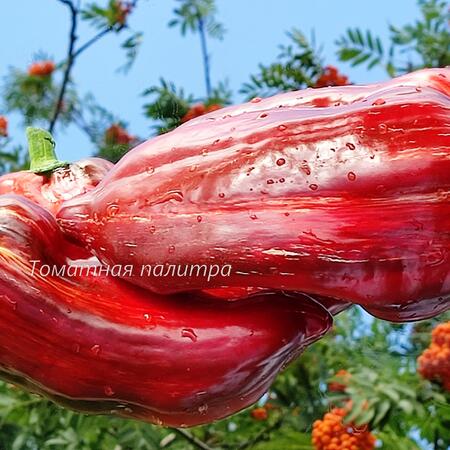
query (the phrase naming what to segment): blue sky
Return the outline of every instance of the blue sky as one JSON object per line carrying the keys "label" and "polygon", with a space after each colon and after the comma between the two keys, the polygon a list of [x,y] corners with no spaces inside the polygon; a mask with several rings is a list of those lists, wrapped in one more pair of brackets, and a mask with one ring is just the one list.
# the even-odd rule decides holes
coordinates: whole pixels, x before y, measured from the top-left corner
{"label": "blue sky", "polygon": [[[316,2],[307,0],[217,0],[218,18],[227,28],[224,41],[210,41],[209,46],[212,59],[212,83],[227,79],[234,92],[255,72],[259,63],[271,63],[278,53],[278,45],[288,42],[285,32],[295,27],[309,36],[314,30],[317,44],[323,44],[323,54],[326,64],[337,64],[334,42],[347,27],[369,28],[387,42],[389,22],[400,25],[413,21],[420,16],[416,0],[384,0],[372,1],[350,0]],[[124,37],[108,36],[81,56],[74,71],[74,79],[81,93],[93,92],[102,105],[130,124],[129,128],[132,133],[142,137],[151,136],[151,123],[142,114],[144,99],[140,96],[144,89],[157,83],[160,77],[173,81],[187,92],[200,97],[205,93],[198,36],[181,37],[178,30],[166,27],[176,2],[172,0],[140,0],[140,4],[130,20],[131,28],[144,31],[144,43],[134,66],[127,75],[115,71],[124,61],[119,45]],[[55,0],[16,0],[2,4],[0,20],[1,63],[0,77],[5,77],[10,66],[26,68],[35,53],[44,51],[60,62],[64,57],[67,45],[68,21],[67,8]],[[57,132],[58,152],[61,159],[74,160],[90,155],[93,149],[86,137],[73,126]],[[368,72],[362,68],[351,68],[342,63],[338,65],[356,83],[365,83],[385,79],[387,74],[378,69]],[[10,132],[16,142],[23,142],[23,131],[20,127],[17,118],[13,117]],[[82,26],[79,41],[84,43],[95,31]],[[236,94],[233,100],[238,102],[242,99]]]}

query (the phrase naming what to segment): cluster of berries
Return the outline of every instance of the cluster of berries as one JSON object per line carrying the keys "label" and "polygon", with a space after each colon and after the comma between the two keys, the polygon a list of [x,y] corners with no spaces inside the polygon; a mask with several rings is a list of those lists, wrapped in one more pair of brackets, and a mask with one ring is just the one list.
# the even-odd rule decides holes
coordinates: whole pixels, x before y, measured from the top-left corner
{"label": "cluster of berries", "polygon": [[132,12],[133,4],[131,1],[125,1],[117,0],[114,5],[115,17],[115,22],[121,25],[125,25],[128,17],[131,12]]}
{"label": "cluster of berries", "polygon": [[43,61],[38,61],[31,64],[28,69],[28,75],[31,76],[44,78],[42,77],[48,77],[53,73],[55,69],[55,63],[49,60],[41,60]]}
{"label": "cluster of berries", "polygon": [[270,411],[278,409],[278,407],[270,402],[269,402],[264,405],[260,407],[253,408],[250,412],[250,415],[254,420],[259,421],[264,421],[268,419]]}
{"label": "cluster of berries", "polygon": [[347,370],[343,369],[337,371],[334,377],[335,378],[339,380],[340,381],[333,381],[329,383],[328,384],[328,391],[333,392],[344,392],[346,388],[351,375]]}
{"label": "cluster of berries", "polygon": [[5,116],[0,116],[0,136],[7,137],[8,135],[8,122]]}
{"label": "cluster of berries", "polygon": [[370,433],[366,426],[362,428],[355,428],[354,426],[343,423],[343,419],[348,411],[343,408],[333,408],[330,412],[325,414],[322,420],[315,421],[313,425],[312,438],[312,442],[316,450],[372,450],[375,448],[376,440],[375,436]]}
{"label": "cluster of berries", "polygon": [[349,83],[348,77],[344,75],[339,73],[338,69],[334,66],[329,65],[324,67],[323,71],[319,78],[316,81],[314,87],[321,88],[319,87],[338,86],[348,85]]}
{"label": "cluster of berries", "polygon": [[422,377],[427,379],[441,382],[445,390],[450,391],[450,321],[439,325],[432,331],[432,341],[430,345],[418,358],[418,370]]}
{"label": "cluster of berries", "polygon": [[184,123],[192,119],[203,115],[208,113],[222,108],[222,106],[218,104],[212,104],[207,106],[202,103],[192,105],[186,114],[181,118],[181,123]]}
{"label": "cluster of berries", "polygon": [[129,134],[123,127],[118,124],[112,124],[105,132],[105,140],[106,144],[111,145],[126,145],[130,144],[136,140],[136,137]]}

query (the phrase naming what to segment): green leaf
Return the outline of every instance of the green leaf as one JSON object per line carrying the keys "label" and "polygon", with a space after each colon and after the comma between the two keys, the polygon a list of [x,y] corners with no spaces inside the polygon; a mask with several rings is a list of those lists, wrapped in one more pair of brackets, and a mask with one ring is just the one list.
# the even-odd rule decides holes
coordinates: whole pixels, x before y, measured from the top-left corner
{"label": "green leaf", "polygon": [[366,38],[368,47],[372,50],[374,50],[374,44],[370,30],[367,30],[366,33]]}
{"label": "green leaf", "polygon": [[413,410],[414,412],[414,407],[412,403],[410,401],[403,399],[401,400],[400,400],[398,404],[399,408],[403,410],[406,414],[412,414]]}
{"label": "green leaf", "polygon": [[354,421],[355,425],[359,427],[360,426],[368,424],[372,420],[375,415],[375,410],[370,408],[368,409],[363,411],[356,417]]}
{"label": "green leaf", "polygon": [[386,395],[392,400],[395,402],[397,402],[400,400],[400,396],[396,390],[388,386],[385,386],[383,391],[385,395]]}
{"label": "green leaf", "polygon": [[381,41],[381,40],[378,36],[375,41],[377,50],[380,55],[384,54],[383,53],[383,47]]}
{"label": "green leaf", "polygon": [[386,416],[389,412],[391,408],[391,402],[388,400],[383,400],[379,405],[377,408],[376,414],[373,420],[373,425],[375,426],[379,424]]}
{"label": "green leaf", "polygon": [[358,43],[362,46],[364,46],[364,40],[363,35],[360,29],[358,28],[355,30],[357,42]]}
{"label": "green leaf", "polygon": [[344,48],[339,50],[339,54],[341,61],[347,61],[352,59],[359,55],[360,55],[361,51],[360,49],[354,48]]}
{"label": "green leaf", "polygon": [[377,65],[381,63],[380,58],[376,57],[371,60],[373,61],[370,61],[367,67],[369,70],[376,66]]}
{"label": "green leaf", "polygon": [[355,398],[357,399],[353,399],[353,403],[351,411],[346,415],[344,419],[345,423],[349,423],[354,422],[357,417],[359,417],[362,412],[366,406],[367,402],[364,398]]}
{"label": "green leaf", "polygon": [[361,64],[368,60],[371,56],[371,54],[367,53],[368,54],[363,54],[354,59],[351,64],[353,66],[351,67],[356,66]]}

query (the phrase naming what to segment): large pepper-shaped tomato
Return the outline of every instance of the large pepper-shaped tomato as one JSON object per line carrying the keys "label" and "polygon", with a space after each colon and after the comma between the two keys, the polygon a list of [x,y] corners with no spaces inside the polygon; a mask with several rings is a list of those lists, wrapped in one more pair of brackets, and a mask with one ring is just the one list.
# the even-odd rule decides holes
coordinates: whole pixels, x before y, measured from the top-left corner
{"label": "large pepper-shaped tomato", "polygon": [[[221,110],[191,121],[172,132],[148,141],[128,153],[95,190],[64,205],[59,214],[60,222],[68,234],[90,245],[103,262],[142,265],[166,265],[168,277],[135,276],[132,282],[163,293],[224,286],[261,287],[295,290],[360,303],[375,315],[393,320],[413,320],[435,315],[450,307],[450,130],[449,117],[450,69],[429,69],[410,74],[384,83],[359,87],[349,86],[293,92]],[[187,264],[216,264],[233,266],[231,275],[211,278],[177,276],[170,268]]]}
{"label": "large pepper-shaped tomato", "polygon": [[61,272],[65,258],[62,254],[61,235],[53,216],[37,205],[17,196],[1,196],[0,201],[0,376],[29,390],[43,394],[66,406],[90,413],[110,413],[172,426],[190,426],[209,422],[232,414],[256,401],[269,387],[279,370],[327,331],[331,324],[331,317],[325,309],[308,297],[298,294],[291,297],[283,294],[259,295],[237,302],[220,302],[203,298],[195,294],[181,294],[164,297],[139,288],[113,277],[104,276],[99,272]]}

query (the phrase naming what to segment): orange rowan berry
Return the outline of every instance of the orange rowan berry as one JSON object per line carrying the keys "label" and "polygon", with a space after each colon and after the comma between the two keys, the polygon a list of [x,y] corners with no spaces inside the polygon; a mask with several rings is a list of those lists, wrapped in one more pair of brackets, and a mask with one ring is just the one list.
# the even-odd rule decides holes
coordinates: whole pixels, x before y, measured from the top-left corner
{"label": "orange rowan berry", "polygon": [[222,106],[218,104],[213,104],[206,106],[202,103],[201,103],[191,106],[191,107],[188,111],[181,119],[181,123],[184,123],[190,120],[208,113],[222,108]]}
{"label": "orange rowan berry", "polygon": [[316,81],[314,87],[340,86],[349,84],[348,77],[342,74],[339,74],[338,69],[333,66],[329,65],[323,68],[323,72],[320,77]]}
{"label": "orange rowan berry", "polygon": [[5,116],[0,116],[0,136],[7,137],[8,135],[8,121]]}
{"label": "orange rowan berry", "polygon": [[126,145],[131,143],[137,139],[128,133],[125,129],[118,124],[112,124],[105,132],[105,142],[110,145]]}
{"label": "orange rowan berry", "polygon": [[347,370],[343,369],[340,369],[342,370],[337,371],[334,377],[339,378],[343,382],[333,381],[329,383],[328,384],[328,390],[331,392],[341,392],[345,391],[346,388],[351,375]]}
{"label": "orange rowan berry", "polygon": [[266,408],[264,407],[260,407],[253,409],[250,414],[252,418],[259,421],[263,421],[267,420],[268,416],[268,413]]}
{"label": "orange rowan berry", "polygon": [[329,413],[325,414],[322,420],[317,420],[313,423],[312,438],[312,442],[316,450],[374,450],[376,439],[370,432],[367,427],[362,431],[354,429],[351,425],[343,424],[343,419],[347,411],[342,408],[335,408]]}
{"label": "orange rowan berry", "polygon": [[55,69],[55,65],[52,61],[48,60],[45,60],[41,61],[35,62],[30,65],[28,69],[28,75],[38,77],[47,77],[51,75],[54,71]]}
{"label": "orange rowan berry", "polygon": [[207,113],[218,110],[222,108],[222,105],[218,104],[212,104],[206,107],[206,113]]}
{"label": "orange rowan berry", "polygon": [[430,346],[418,357],[418,371],[423,378],[436,381],[441,382],[444,389],[450,391],[450,321],[439,325],[431,333],[432,340]]}
{"label": "orange rowan berry", "polygon": [[115,3],[115,8],[117,16],[116,17],[116,22],[121,25],[125,25],[127,19],[133,8],[133,4],[131,2],[127,1],[117,0]]}

